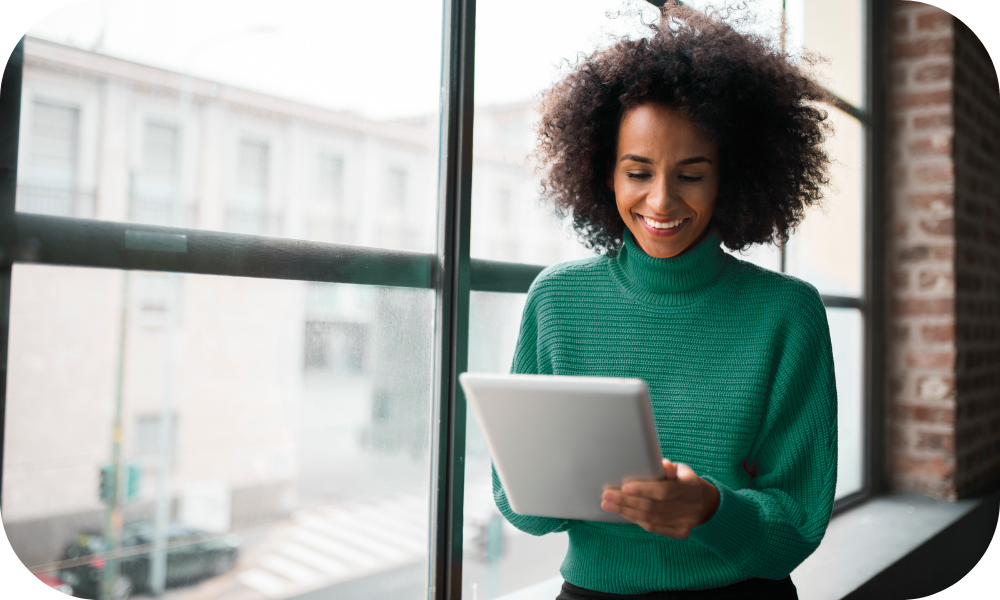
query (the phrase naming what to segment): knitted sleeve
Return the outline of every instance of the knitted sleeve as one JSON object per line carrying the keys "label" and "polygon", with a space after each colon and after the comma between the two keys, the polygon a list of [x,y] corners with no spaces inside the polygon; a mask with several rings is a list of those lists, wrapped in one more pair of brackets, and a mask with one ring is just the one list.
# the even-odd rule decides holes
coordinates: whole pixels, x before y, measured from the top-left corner
{"label": "knitted sleeve", "polygon": [[831,344],[825,309],[817,292],[810,286],[788,304],[787,321],[779,328],[773,361],[771,388],[756,446],[756,475],[748,489],[733,490],[709,476],[704,478],[718,488],[720,499],[717,511],[709,521],[691,530],[690,538],[704,545],[733,567],[750,576],[778,579],[786,576],[818,547],[829,521],[835,493],[837,458],[837,400]]}
{"label": "knitted sleeve", "polygon": [[[545,374],[539,367],[537,343],[537,316],[536,307],[538,294],[535,285],[531,285],[525,307],[510,373],[519,374]],[[538,536],[549,533],[567,531],[572,525],[572,521],[562,519],[524,515],[514,512],[511,508],[495,468],[492,466],[492,483],[495,502],[501,513],[513,526],[527,533]]]}

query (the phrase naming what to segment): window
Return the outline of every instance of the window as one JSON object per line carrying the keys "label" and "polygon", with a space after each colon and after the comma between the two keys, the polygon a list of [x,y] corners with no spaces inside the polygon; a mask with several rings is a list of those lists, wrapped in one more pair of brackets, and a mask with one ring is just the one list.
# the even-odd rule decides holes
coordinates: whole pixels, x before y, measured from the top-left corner
{"label": "window", "polygon": [[77,215],[77,159],[79,132],[79,111],[76,107],[66,106],[35,100],[32,106],[31,141],[26,177],[27,183],[21,187],[18,209],[27,212],[64,216]]}
{"label": "window", "polygon": [[142,150],[142,166],[137,179],[131,200],[131,220],[138,223],[181,226],[186,224],[181,212],[180,195],[180,135],[179,126],[172,124],[150,120],[145,123]]}
{"label": "window", "polygon": [[242,138],[238,146],[235,189],[232,205],[229,210],[229,227],[232,231],[242,233],[269,233],[267,217],[270,171],[270,146],[266,141],[250,138]]}
{"label": "window", "polygon": [[[16,229],[0,231],[5,257],[12,257],[2,492],[4,527],[21,560],[35,570],[65,567],[64,545],[87,528],[111,539],[107,573],[130,574],[117,537],[132,530],[189,530],[238,547],[246,559],[235,564],[195,558],[192,579],[212,579],[220,591],[286,598],[318,594],[402,598],[492,598],[555,577],[566,546],[566,536],[524,537],[498,519],[489,488],[489,453],[455,383],[460,371],[508,371],[527,287],[544,265],[590,255],[537,199],[537,178],[529,161],[534,95],[558,75],[559,61],[604,43],[603,33],[633,33],[618,1],[479,3],[474,23],[464,0],[404,4],[394,9],[392,32],[370,45],[370,6],[290,0],[249,9],[231,0],[178,0],[168,12],[145,0],[113,7],[104,37],[89,27],[103,10],[88,2],[67,7],[33,29],[21,45],[24,89],[102,89],[90,113],[123,117],[86,121],[82,108],[26,94],[17,198],[0,198]],[[827,216],[811,219],[786,249],[754,249],[749,258],[809,280],[820,289],[828,308],[843,403],[840,506],[864,493],[867,484],[864,350],[872,329],[864,298],[867,127],[862,67],[868,58],[841,48],[861,44],[863,2],[833,10],[819,0],[787,2],[790,40],[833,56],[836,67],[825,75],[842,102],[831,111],[839,133],[831,147],[843,167]],[[122,490],[106,503],[97,494],[100,469],[139,461],[151,472],[134,498]],[[80,172],[99,157],[95,187],[80,186]],[[159,456],[163,429],[172,429],[170,457]],[[204,26],[213,14],[227,17],[225,31]],[[351,55],[363,43],[367,61],[329,60]],[[475,53],[475,89],[463,65]],[[851,35],[829,36],[831,18]],[[526,41],[512,47],[510,30]],[[84,134],[102,143],[81,145]]]}
{"label": "window", "polygon": [[344,205],[344,161],[341,156],[322,151],[317,160],[317,179],[315,199],[309,212],[307,228],[310,238],[321,241],[332,241],[350,244],[352,232]]}

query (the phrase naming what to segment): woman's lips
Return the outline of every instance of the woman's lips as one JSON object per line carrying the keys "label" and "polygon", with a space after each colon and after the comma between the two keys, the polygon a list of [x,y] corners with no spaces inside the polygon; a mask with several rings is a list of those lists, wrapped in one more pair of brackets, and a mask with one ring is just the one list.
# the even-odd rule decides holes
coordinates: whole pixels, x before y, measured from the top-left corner
{"label": "woman's lips", "polygon": [[651,219],[643,215],[637,215],[646,231],[651,235],[659,237],[669,237],[677,234],[687,225],[690,220],[689,218],[675,219],[667,221]]}

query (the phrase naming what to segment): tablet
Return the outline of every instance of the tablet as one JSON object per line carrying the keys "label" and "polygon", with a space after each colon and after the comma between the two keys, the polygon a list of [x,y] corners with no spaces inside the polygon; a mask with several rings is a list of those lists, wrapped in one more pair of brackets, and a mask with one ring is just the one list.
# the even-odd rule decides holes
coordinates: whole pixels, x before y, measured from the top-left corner
{"label": "tablet", "polygon": [[660,448],[644,382],[638,379],[527,375],[507,375],[464,373],[459,378],[469,404],[480,426],[512,509],[521,514],[572,519],[629,522],[617,514],[604,511],[600,505],[605,486],[619,486],[628,479],[656,480],[664,477]]}

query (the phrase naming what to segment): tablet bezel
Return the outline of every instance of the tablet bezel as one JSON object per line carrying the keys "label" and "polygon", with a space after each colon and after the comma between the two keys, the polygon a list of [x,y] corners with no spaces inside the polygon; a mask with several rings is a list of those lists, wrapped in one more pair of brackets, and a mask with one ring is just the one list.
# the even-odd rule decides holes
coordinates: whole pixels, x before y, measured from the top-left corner
{"label": "tablet bezel", "polygon": [[662,455],[645,383],[638,379],[569,376],[462,373],[459,378],[469,404],[484,436],[511,508],[516,513],[536,516],[628,523],[623,517],[600,508],[601,494],[605,485],[618,486],[628,479],[663,479]]}

